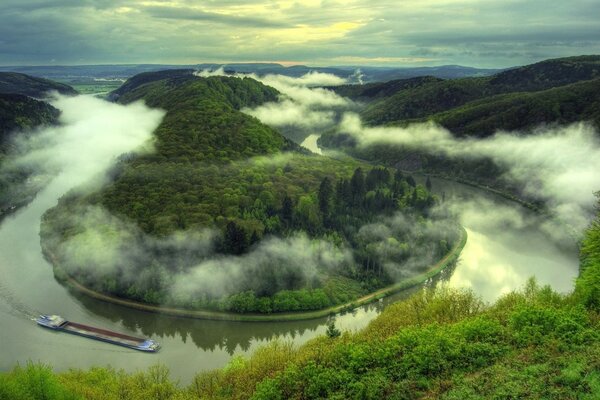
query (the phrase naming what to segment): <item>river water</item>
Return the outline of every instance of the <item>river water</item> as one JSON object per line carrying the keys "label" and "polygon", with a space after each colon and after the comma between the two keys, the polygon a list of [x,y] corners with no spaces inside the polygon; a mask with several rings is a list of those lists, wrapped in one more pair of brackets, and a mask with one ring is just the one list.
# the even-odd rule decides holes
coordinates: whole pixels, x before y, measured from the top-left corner
{"label": "river water", "polygon": [[[110,365],[132,372],[160,362],[169,367],[173,377],[187,384],[197,371],[217,368],[225,365],[232,356],[251,353],[256,347],[278,338],[300,344],[326,331],[326,318],[300,322],[247,323],[182,319],[138,311],[88,298],[72,291],[58,283],[54,278],[51,265],[42,257],[39,241],[40,219],[45,210],[55,205],[64,188],[59,184],[51,183],[32,203],[5,219],[0,226],[0,367],[3,371],[28,360],[49,363],[59,370],[75,367],[85,368],[96,365]],[[469,235],[468,242],[454,270],[446,273],[445,279],[453,286],[470,288],[487,301],[492,301],[503,293],[521,287],[530,276],[536,276],[540,283],[547,284],[562,292],[570,291],[578,267],[577,254],[573,246],[558,246],[544,232],[545,222],[517,204],[475,188],[456,183],[433,179],[433,190],[455,207],[462,208],[461,219]],[[164,346],[158,354],[148,354],[37,327],[31,318],[41,313],[57,313],[71,320],[127,333],[155,338]],[[380,302],[337,317],[336,325],[343,330],[360,329],[376,316],[387,302]],[[408,295],[399,293],[392,300]]]}

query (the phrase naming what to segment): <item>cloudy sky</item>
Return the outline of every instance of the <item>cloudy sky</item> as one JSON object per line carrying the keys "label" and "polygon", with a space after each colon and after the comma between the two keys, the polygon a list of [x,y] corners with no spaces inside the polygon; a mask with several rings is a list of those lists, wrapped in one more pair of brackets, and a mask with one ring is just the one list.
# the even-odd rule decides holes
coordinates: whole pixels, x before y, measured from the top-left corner
{"label": "cloudy sky", "polygon": [[206,62],[274,61],[292,64],[408,66],[458,64],[482,67],[507,67],[559,56],[600,53],[600,0],[383,0],[279,0],[271,1],[249,0],[161,0],[147,1],[125,0],[0,0],[0,65],[104,64],[111,63],[157,63],[186,64]]}

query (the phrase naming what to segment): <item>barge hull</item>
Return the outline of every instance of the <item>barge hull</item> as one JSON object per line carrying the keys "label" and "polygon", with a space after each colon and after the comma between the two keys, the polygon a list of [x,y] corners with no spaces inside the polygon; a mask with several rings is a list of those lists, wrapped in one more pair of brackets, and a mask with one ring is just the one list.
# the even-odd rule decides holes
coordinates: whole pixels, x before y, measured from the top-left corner
{"label": "barge hull", "polygon": [[71,334],[72,334],[97,340],[119,345],[130,348],[137,349],[144,343],[144,339],[137,338],[130,336],[117,333],[72,322],[68,322],[58,329]]}
{"label": "barge hull", "polygon": [[145,352],[157,352],[160,348],[160,344],[151,339],[144,339],[103,329],[68,321],[57,315],[42,315],[34,321],[43,327],[57,331],[64,331],[64,332],[113,344]]}

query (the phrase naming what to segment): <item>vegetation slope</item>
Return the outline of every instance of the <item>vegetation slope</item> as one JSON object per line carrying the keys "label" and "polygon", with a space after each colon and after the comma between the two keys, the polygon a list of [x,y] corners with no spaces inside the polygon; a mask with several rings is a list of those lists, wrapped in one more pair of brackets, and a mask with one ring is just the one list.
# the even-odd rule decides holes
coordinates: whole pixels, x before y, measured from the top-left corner
{"label": "vegetation slope", "polygon": [[[420,257],[419,268],[404,271],[405,277],[432,264],[446,252],[459,235],[455,228],[432,235],[432,221],[425,217],[435,200],[424,186],[416,184],[412,178],[381,168],[372,168],[355,161],[341,161],[311,154],[256,119],[238,110],[279,98],[275,90],[249,78],[217,77],[201,78],[183,70],[144,74],[133,78],[112,96],[123,104],[143,99],[149,106],[164,109],[167,115],[154,133],[153,152],[126,155],[110,173],[109,183],[100,190],[83,196],[72,194],[61,199],[58,207],[47,212],[42,229],[43,242],[47,250],[78,281],[101,292],[155,304],[169,304],[182,307],[265,313],[319,309],[351,300],[395,281],[398,277],[382,267],[387,256],[399,265],[407,263],[414,249],[421,247],[428,257]],[[122,236],[123,227],[112,226],[106,219],[100,238],[123,237],[144,254],[117,265],[109,273],[101,276],[99,261],[88,258],[91,252],[109,252],[104,248],[66,252],[70,244],[86,238],[88,244],[95,241],[79,217],[90,214],[90,206],[99,207],[129,223],[127,236]],[[214,259],[241,264],[241,272],[226,285],[236,287],[224,295],[209,295],[204,292],[184,293],[172,290],[178,276],[190,272],[195,265]],[[328,269],[322,267],[308,276],[301,266],[289,266],[273,248],[275,238],[283,239],[281,247],[304,243],[306,253],[327,259],[316,263],[336,266]],[[370,238],[360,228],[366,225],[383,223],[382,218],[400,211],[415,223],[399,222],[390,238],[397,246]],[[199,237],[197,246],[177,248],[172,239],[181,237],[182,232]],[[349,248],[354,252],[351,260],[346,253]],[[210,251],[201,250],[201,241]]]}
{"label": "vegetation slope", "polygon": [[548,60],[534,64],[504,71],[491,76],[443,80],[431,77],[409,79],[359,86],[344,86],[332,89],[343,95],[348,95],[353,98],[368,102],[362,114],[363,120],[370,125],[381,125],[423,118],[459,107],[474,101],[502,94],[520,92],[536,92],[570,84],[600,78],[600,56],[581,56]]}
{"label": "vegetation slope", "polygon": [[[447,129],[457,137],[486,137],[500,130],[517,131],[527,134],[535,133],[537,127],[563,125],[581,121],[588,122],[600,130],[600,56],[580,56],[567,58],[555,59],[505,71],[486,77],[445,80],[429,77],[359,86],[344,86],[334,90],[366,103],[361,115],[365,123],[373,125],[382,124],[405,126],[414,123],[432,121]],[[420,170],[456,179],[494,187],[515,196],[521,196],[520,190],[500,179],[503,171],[487,159],[467,160],[456,160],[400,145],[376,144],[358,147],[355,139],[342,131],[329,131],[319,139],[319,145],[328,148],[341,149],[359,158],[408,170]]]}
{"label": "vegetation slope", "polygon": [[0,93],[8,93],[19,94],[37,98],[42,98],[49,92],[54,91],[66,95],[74,95],[78,93],[71,87],[67,85],[42,78],[35,77],[21,73],[11,72],[0,72]]}

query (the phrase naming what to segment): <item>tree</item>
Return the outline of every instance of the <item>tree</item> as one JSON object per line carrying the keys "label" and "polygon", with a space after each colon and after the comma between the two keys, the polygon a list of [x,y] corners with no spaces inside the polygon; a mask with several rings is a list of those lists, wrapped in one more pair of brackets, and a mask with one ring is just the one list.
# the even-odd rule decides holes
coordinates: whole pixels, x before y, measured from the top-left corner
{"label": "tree", "polygon": [[342,179],[337,182],[336,188],[336,203],[341,210],[352,205],[352,195],[351,191],[350,184],[346,179]]}
{"label": "tree", "polygon": [[407,183],[412,187],[416,187],[416,182],[412,176],[413,175],[409,175],[406,179]]}
{"label": "tree", "polygon": [[355,206],[359,206],[362,202],[366,193],[365,180],[364,173],[360,167],[355,170],[350,182],[350,185],[353,203]]}
{"label": "tree", "polygon": [[332,319],[328,322],[327,327],[327,329],[326,333],[329,338],[336,338],[340,336],[341,335],[341,331],[335,326],[335,321],[336,320]]}
{"label": "tree", "polygon": [[293,203],[291,198],[286,194],[283,199],[282,203],[281,214],[281,221],[286,225],[289,227],[291,225],[293,216]]}
{"label": "tree", "polygon": [[432,183],[431,182],[430,177],[427,177],[426,182],[426,187],[428,191],[431,191],[432,187]]}
{"label": "tree", "polygon": [[224,251],[227,253],[238,255],[243,253],[247,248],[248,246],[248,241],[245,230],[239,226],[235,221],[230,221],[226,227],[224,238]]}
{"label": "tree", "polygon": [[330,212],[330,205],[333,192],[331,181],[329,177],[325,177],[322,181],[319,188],[318,197],[319,205],[319,209],[324,217],[328,216]]}

